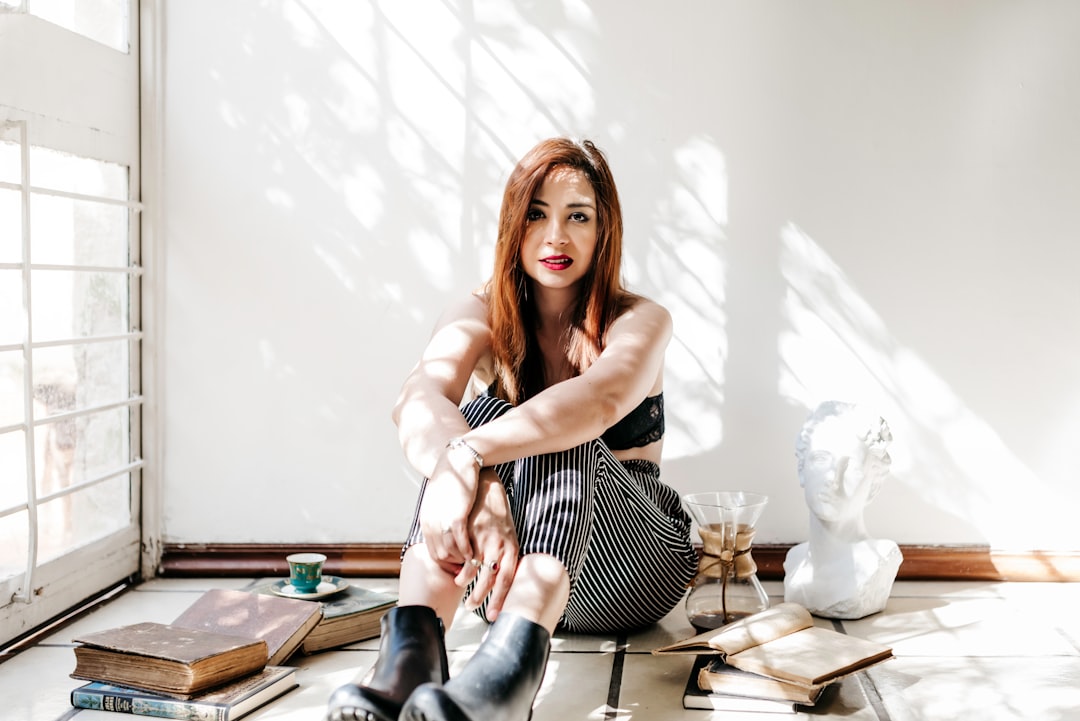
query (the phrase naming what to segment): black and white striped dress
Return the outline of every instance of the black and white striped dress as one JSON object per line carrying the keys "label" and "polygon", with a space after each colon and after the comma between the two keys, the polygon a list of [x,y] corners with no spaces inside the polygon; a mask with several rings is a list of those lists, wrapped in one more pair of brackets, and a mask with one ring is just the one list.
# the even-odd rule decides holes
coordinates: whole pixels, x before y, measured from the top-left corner
{"label": "black and white striped dress", "polygon": [[[697,571],[697,554],[690,540],[690,521],[675,490],[660,481],[658,464],[645,460],[619,461],[603,440],[598,439],[564,451],[521,459],[494,466],[506,489],[522,554],[547,553],[563,561],[570,578],[570,598],[559,625],[569,631],[590,633],[629,630],[659,621],[680,602]],[[471,427],[476,427],[502,415],[512,407],[505,401],[485,394],[467,403],[461,410]],[[422,540],[418,504],[404,549]]]}

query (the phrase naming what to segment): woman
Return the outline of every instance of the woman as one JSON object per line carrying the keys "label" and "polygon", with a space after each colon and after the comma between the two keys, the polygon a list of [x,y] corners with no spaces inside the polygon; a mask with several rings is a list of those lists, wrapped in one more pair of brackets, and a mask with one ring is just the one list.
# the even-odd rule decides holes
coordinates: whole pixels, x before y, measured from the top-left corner
{"label": "woman", "polygon": [[[680,601],[696,570],[696,556],[678,494],[658,479],[663,433],[663,361],[672,323],[665,308],[621,287],[622,218],[618,195],[606,158],[592,143],[551,138],[535,146],[517,165],[506,185],[500,216],[494,272],[487,284],[441,318],[420,360],[406,380],[393,413],[406,459],[426,478],[402,559],[398,606],[385,616],[379,658],[367,676],[337,690],[330,700],[330,719],[343,719],[527,719],[544,674],[552,632],[557,628],[583,632],[626,630],[658,621]],[[448,681],[443,635],[462,599],[492,624],[477,651],[459,675]],[[478,382],[484,393],[460,406],[471,383]]]}

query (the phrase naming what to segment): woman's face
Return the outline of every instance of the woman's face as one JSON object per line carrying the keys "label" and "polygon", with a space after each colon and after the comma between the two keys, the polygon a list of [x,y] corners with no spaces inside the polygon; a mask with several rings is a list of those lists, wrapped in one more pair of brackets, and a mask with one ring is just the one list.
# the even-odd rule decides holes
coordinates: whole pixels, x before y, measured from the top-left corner
{"label": "woman's face", "polygon": [[525,273],[539,286],[556,289],[574,288],[584,278],[591,266],[597,243],[597,211],[595,193],[590,182],[581,170],[565,167],[557,167],[550,171],[532,199],[526,216],[527,224],[520,259]]}

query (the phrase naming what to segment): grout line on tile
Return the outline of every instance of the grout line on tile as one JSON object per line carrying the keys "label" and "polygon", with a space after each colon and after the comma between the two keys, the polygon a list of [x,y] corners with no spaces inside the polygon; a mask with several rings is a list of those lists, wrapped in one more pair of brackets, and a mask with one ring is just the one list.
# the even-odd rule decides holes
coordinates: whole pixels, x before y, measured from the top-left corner
{"label": "grout line on tile", "polygon": [[605,721],[612,721],[617,718],[620,698],[622,677],[628,640],[626,633],[619,633],[616,640],[616,650],[613,656],[612,668],[607,699],[607,707],[604,717]]}
{"label": "grout line on tile", "polygon": [[879,721],[891,721],[891,717],[875,684],[868,674],[864,672],[856,673],[857,677],[869,704],[875,713]]}
{"label": "grout line on tile", "polygon": [[[877,717],[878,721],[891,721],[891,718],[886,708],[882,698],[869,674],[864,671],[855,674],[869,704]],[[831,623],[834,629],[838,632],[847,635],[847,632],[841,619],[831,619]]]}

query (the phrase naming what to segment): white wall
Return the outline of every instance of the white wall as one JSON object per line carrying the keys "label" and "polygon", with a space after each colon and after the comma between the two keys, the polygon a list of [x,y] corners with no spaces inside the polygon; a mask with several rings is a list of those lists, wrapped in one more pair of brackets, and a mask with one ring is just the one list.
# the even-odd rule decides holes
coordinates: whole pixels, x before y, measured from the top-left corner
{"label": "white wall", "polygon": [[806,510],[793,464],[794,438],[811,406],[834,397],[876,408],[893,427],[893,475],[867,513],[871,533],[907,544],[985,544],[1004,549],[1079,550],[1076,438],[1080,437],[1080,215],[1080,5],[1069,2],[589,2],[424,1],[384,2],[165,2],[163,213],[164,540],[168,542],[395,542],[403,538],[418,481],[404,466],[388,414],[397,390],[444,303],[482,281],[490,264],[499,197],[512,162],[538,139],[558,133],[590,137],[607,151],[621,188],[627,225],[626,274],[631,286],[669,306],[677,322],[667,378],[668,428],[664,475],[680,491],[742,488],[771,494],[757,539],[777,543],[806,540]]}

